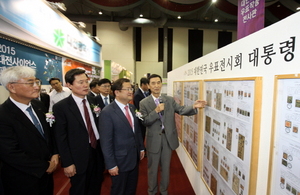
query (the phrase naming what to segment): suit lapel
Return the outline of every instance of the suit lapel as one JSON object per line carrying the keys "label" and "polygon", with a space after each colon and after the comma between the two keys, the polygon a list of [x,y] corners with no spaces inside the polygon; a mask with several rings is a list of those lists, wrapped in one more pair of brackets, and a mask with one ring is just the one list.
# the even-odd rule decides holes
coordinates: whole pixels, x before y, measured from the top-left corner
{"label": "suit lapel", "polygon": [[34,110],[37,115],[42,126],[44,132],[44,136],[48,143],[50,135],[48,129],[48,127],[45,116],[44,115],[44,114],[41,109],[37,107],[33,104],[32,105],[32,106]]}
{"label": "suit lapel", "polygon": [[121,109],[117,104],[118,103],[113,102],[114,109],[115,109],[114,111],[117,116],[125,123],[128,128],[127,128],[125,129],[131,129],[131,133],[132,131],[133,133],[132,128],[126,117]]}
{"label": "suit lapel", "polygon": [[75,101],[72,96],[71,94],[68,98],[69,98],[69,108],[71,113],[72,113],[82,126],[86,128],[86,126],[82,117],[79,109]]}
{"label": "suit lapel", "polygon": [[[13,118],[21,123],[25,126],[27,130],[32,131],[35,135],[44,140],[45,140],[34,125],[31,121],[25,114],[22,110],[17,107],[9,98],[6,102],[7,102],[7,105],[11,113]],[[39,118],[41,122],[42,122],[40,118]]]}

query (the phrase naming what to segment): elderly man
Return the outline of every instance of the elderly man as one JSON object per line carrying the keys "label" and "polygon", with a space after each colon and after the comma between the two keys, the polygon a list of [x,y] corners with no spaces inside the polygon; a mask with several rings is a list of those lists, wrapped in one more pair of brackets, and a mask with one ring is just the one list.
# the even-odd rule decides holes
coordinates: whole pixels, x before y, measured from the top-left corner
{"label": "elderly man", "polygon": [[1,75],[1,83],[9,92],[10,96],[0,107],[0,159],[2,162],[2,168],[1,177],[5,194],[31,194],[40,195],[53,194],[53,183],[52,172],[56,169],[58,162],[58,155],[56,151],[49,127],[46,121],[45,114],[39,109],[38,100],[33,100],[39,96],[39,88],[40,82],[35,79],[35,70],[28,67],[20,66],[16,66],[5,69]]}

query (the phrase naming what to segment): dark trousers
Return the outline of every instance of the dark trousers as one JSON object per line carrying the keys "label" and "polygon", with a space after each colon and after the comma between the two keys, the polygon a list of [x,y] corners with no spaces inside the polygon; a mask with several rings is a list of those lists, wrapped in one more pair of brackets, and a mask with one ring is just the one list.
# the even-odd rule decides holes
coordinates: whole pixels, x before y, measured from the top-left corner
{"label": "dark trousers", "polygon": [[[9,195],[20,195],[18,194],[27,195],[53,195],[53,179],[52,174],[48,174],[45,172],[41,178],[39,178],[26,174],[22,172],[18,172],[20,173],[15,175],[10,175],[9,172],[6,172],[5,167],[2,170],[2,175],[1,173],[3,189],[4,189],[4,194]],[[0,188],[0,195],[1,193],[1,186]]]}
{"label": "dark trousers", "polygon": [[119,172],[119,175],[115,176],[111,176],[112,182],[111,193],[109,194],[114,195],[135,195],[136,193],[137,183],[138,181],[139,165],[138,162],[136,166],[133,170],[125,172]]}
{"label": "dark trousers", "polygon": [[70,179],[71,185],[70,192],[69,190],[70,195],[99,195],[101,191],[101,188],[103,180],[103,175],[104,167],[103,158],[101,158],[99,151],[98,145],[96,150],[95,148],[90,147],[89,152],[89,160],[86,172],[80,174],[76,174],[72,177]]}

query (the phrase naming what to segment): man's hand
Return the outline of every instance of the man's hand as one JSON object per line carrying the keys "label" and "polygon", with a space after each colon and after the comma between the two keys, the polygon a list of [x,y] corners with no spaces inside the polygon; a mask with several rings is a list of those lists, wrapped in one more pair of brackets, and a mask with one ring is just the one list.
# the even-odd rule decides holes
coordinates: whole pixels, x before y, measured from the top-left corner
{"label": "man's hand", "polygon": [[140,154],[140,160],[142,160],[143,159],[145,155],[145,151],[141,151]]}
{"label": "man's hand", "polygon": [[74,164],[73,164],[65,168],[64,169],[64,173],[67,177],[71,177],[75,175],[76,173],[76,168]]}
{"label": "man's hand", "polygon": [[155,109],[156,113],[160,113],[160,112],[164,111],[164,103],[160,103],[160,105],[159,103]]}
{"label": "man's hand", "polygon": [[205,100],[196,100],[193,105],[194,110],[196,108],[204,108],[207,103]]}
{"label": "man's hand", "polygon": [[112,176],[117,176],[118,174],[118,172],[119,170],[117,166],[115,168],[108,170],[109,174]]}
{"label": "man's hand", "polygon": [[49,162],[49,166],[47,170],[45,171],[49,174],[55,171],[55,170],[57,166],[58,165],[54,163],[56,162],[50,161]]}

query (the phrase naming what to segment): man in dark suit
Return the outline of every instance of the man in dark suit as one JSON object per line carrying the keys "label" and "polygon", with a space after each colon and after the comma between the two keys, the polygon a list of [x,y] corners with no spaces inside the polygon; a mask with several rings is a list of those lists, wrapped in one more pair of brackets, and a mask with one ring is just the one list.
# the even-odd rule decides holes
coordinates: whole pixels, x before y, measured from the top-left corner
{"label": "man in dark suit", "polygon": [[[134,104],[138,111],[140,109],[139,106],[140,101],[149,95],[148,87],[149,83],[149,81],[146,77],[142,77],[140,80],[140,87],[135,91],[134,96]],[[143,125],[141,120],[139,120],[140,125],[143,139],[144,141],[145,137],[146,127]]]}
{"label": "man in dark suit", "polygon": [[134,106],[128,103],[132,98],[133,89],[128,79],[122,78],[114,82],[112,89],[115,96],[115,100],[101,111],[99,119],[99,123],[100,141],[105,161],[106,167],[112,179],[111,195],[135,195],[137,185],[139,161],[144,158],[144,148],[137,116],[135,118]]}
{"label": "man in dark suit", "polygon": [[96,101],[98,106],[102,109],[101,110],[107,105],[114,101],[114,98],[111,94],[110,96],[111,86],[111,81],[109,79],[103,78],[104,79],[100,79],[100,82],[99,80],[98,84],[100,91],[100,95],[96,97]]}
{"label": "man in dark suit", "polygon": [[88,77],[85,72],[85,70],[79,69],[71,69],[66,73],[65,78],[66,85],[72,90],[72,94],[68,97],[55,104],[53,107],[55,117],[54,132],[62,165],[65,175],[70,178],[71,186],[69,194],[92,195],[99,195],[101,191],[101,187],[103,179],[104,163],[99,140],[99,134],[96,125],[100,109],[95,108],[94,98],[87,96],[89,89]]}
{"label": "man in dark suit", "polygon": [[45,115],[36,104],[37,100],[33,100],[39,96],[39,88],[40,82],[35,80],[35,70],[24,66],[16,66],[5,69],[1,75],[1,83],[9,92],[10,96],[0,107],[0,160],[2,163],[1,177],[5,194],[31,194],[40,195],[53,194],[53,182],[52,173],[56,168],[59,161],[58,156],[50,130],[46,120]]}
{"label": "man in dark suit", "polygon": [[100,92],[98,84],[99,83],[99,79],[93,79],[90,83],[89,85],[90,89],[89,93],[87,94],[92,97],[97,96],[98,96]]}
{"label": "man in dark suit", "polygon": [[50,103],[50,96],[46,93],[41,92],[41,87],[42,83],[40,79],[38,78],[36,78],[36,81],[39,81],[41,84],[39,88],[39,97],[37,99],[41,101],[41,103],[42,101],[44,105],[48,112],[49,109]]}
{"label": "man in dark suit", "polygon": [[146,136],[146,143],[148,163],[148,195],[154,195],[158,192],[157,175],[160,165],[161,176],[160,185],[160,193],[164,195],[168,194],[169,176],[172,150],[175,150],[179,145],[178,137],[174,117],[176,113],[189,116],[197,113],[197,108],[202,108],[206,105],[206,101],[198,100],[191,106],[181,106],[175,102],[174,98],[169,96],[161,96],[162,78],[156,74],[152,74],[149,78],[149,87],[151,91],[151,95],[143,99],[140,103],[140,111],[144,119],[143,123],[146,127],[147,131]]}

